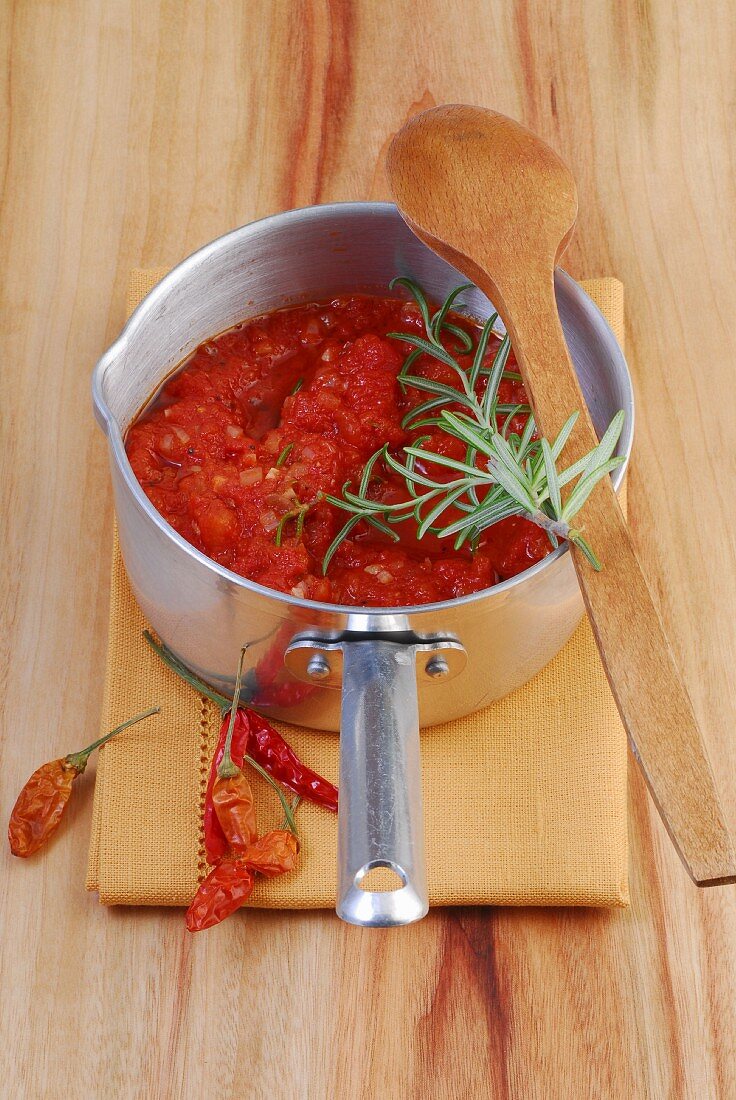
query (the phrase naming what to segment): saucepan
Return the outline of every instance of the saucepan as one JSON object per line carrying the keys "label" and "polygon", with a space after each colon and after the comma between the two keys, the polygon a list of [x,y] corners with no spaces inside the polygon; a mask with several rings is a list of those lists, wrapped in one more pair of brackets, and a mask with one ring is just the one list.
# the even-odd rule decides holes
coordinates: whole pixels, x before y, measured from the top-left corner
{"label": "saucepan", "polygon": [[[412,607],[362,608],[317,603],[268,589],[223,568],[190,545],[156,512],[136,480],[124,451],[125,431],[163,382],[200,342],[242,320],[287,305],[354,292],[388,294],[388,282],[397,274],[411,274],[436,301],[465,279],[414,237],[391,203],[344,203],[291,210],[242,227],[210,243],[177,266],[144,300],[93,372],[94,411],[107,436],[121,549],[134,594],[154,630],[185,664],[223,693],[232,694],[240,649],[245,645],[251,697],[268,716],[340,734],[337,914],[358,925],[389,926],[410,923],[427,913],[428,899],[423,843],[419,728],[470,713],[523,685],[557,654],[579,622],[584,609],[569,554],[563,545],[529,570],[488,590],[450,601]],[[619,408],[627,414],[617,451],[628,460],[633,436],[633,392],[623,353],[598,309],[567,273],[557,271],[556,292],[564,332],[595,426],[601,433]],[[283,678],[295,688],[263,702],[257,698],[258,668],[278,663]],[[376,867],[389,868],[398,888],[371,890],[363,880]],[[492,304],[478,291],[465,294],[465,309],[480,320],[488,317]],[[624,476],[624,464],[612,475],[618,488]]]}

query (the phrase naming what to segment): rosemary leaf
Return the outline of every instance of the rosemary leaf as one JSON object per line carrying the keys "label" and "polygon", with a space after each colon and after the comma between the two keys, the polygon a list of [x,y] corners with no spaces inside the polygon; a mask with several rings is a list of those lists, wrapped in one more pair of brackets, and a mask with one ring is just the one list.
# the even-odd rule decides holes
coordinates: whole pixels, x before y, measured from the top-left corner
{"label": "rosemary leaf", "polygon": [[283,449],[280,453],[276,461],[276,467],[280,467],[283,465],[294,446],[294,442],[289,442]]}
{"label": "rosemary leaf", "polygon": [[546,474],[549,497],[553,512],[555,518],[560,518],[562,511],[562,506],[560,488],[551,447],[547,439],[545,437],[541,442],[542,453],[544,460],[544,469]]}
{"label": "rosemary leaf", "polygon": [[[516,405],[508,409],[506,418],[501,429],[500,434],[506,438],[509,430],[510,424],[513,419],[520,411],[524,407],[521,405]],[[497,414],[504,411],[505,407],[497,406],[496,409]]]}
{"label": "rosemary leaf", "polygon": [[459,438],[464,440],[477,451],[480,451],[490,457],[494,455],[494,450],[487,438],[485,438],[477,428],[466,422],[450,411],[444,410],[440,418],[440,425],[450,429],[452,434]]}
{"label": "rosemary leaf", "polygon": [[[460,295],[467,290],[473,290],[473,283],[465,283],[455,288],[447,297],[440,308],[436,312],[431,320],[429,331],[436,342],[439,342],[441,333],[443,327],[451,327],[446,322],[446,318],[448,313]],[[472,349],[472,339],[465,333],[469,341],[468,351]]]}
{"label": "rosemary leaf", "polygon": [[579,414],[576,410],[571,415],[561,429],[551,448],[552,457],[555,463],[560,456],[578,419]]}
{"label": "rosemary leaf", "polygon": [[[400,536],[375,515],[365,517],[367,523],[383,533],[387,536],[394,542],[400,541]],[[400,517],[402,519],[409,517]]]}
{"label": "rosemary leaf", "polygon": [[420,448],[408,447],[404,448],[405,453],[421,460],[455,470],[459,471],[471,477],[476,476],[483,476],[483,473],[476,468],[465,463],[445,455],[430,451],[426,451]]}
{"label": "rosemary leaf", "polygon": [[497,400],[498,389],[511,348],[509,336],[505,335],[496,354],[483,398],[482,407],[483,416],[487,422],[492,420],[494,406]]}
{"label": "rosemary leaf", "polygon": [[410,344],[420,352],[426,354],[451,367],[458,373],[462,371],[453,356],[441,345],[432,342],[412,333],[388,332],[387,337]]}
{"label": "rosemary leaf", "polygon": [[454,336],[459,341],[459,352],[467,354],[473,350],[473,344],[472,339],[465,330],[449,322],[444,322],[443,326],[443,330]]}
{"label": "rosemary leaf", "polygon": [[404,276],[396,276],[389,284],[389,289],[392,290],[398,285],[402,286],[409,291],[416,301],[420,310],[425,329],[430,334],[432,326],[428,302],[421,287],[411,278]]}
{"label": "rosemary leaf", "polygon": [[624,458],[619,457],[608,460],[582,477],[569,496],[562,511],[562,518],[569,522],[581,509],[598,482],[623,463]]}
{"label": "rosemary leaf", "polygon": [[488,342],[493,330],[493,326],[499,314],[495,313],[488,319],[483,327],[475,353],[469,376],[470,385],[474,389],[481,372]]}
{"label": "rosemary leaf", "polygon": [[460,496],[467,491],[467,486],[464,484],[442,497],[420,522],[417,531],[417,536],[421,539],[434,525],[443,512],[453,505]]}
{"label": "rosemary leaf", "polygon": [[590,452],[584,472],[586,475],[603,463],[610,459],[614,451],[623,427],[624,417],[623,411],[619,411],[612,420],[598,445]]}
{"label": "rosemary leaf", "polygon": [[[408,482],[425,486],[431,488],[438,488],[437,483],[417,471],[412,467],[402,465],[388,452],[385,459],[390,468],[405,478]],[[416,453],[408,450],[407,453],[410,459],[416,457]],[[420,454],[425,453],[420,451]]]}
{"label": "rosemary leaf", "polygon": [[568,535],[569,540],[578,546],[592,566],[596,571],[600,571],[602,567],[600,562],[588,542],[584,539],[580,533],[576,532],[570,531]]}
{"label": "rosemary leaf", "polygon": [[498,460],[492,459],[489,464],[494,477],[516,503],[520,505],[523,510],[531,514],[537,511],[537,503],[531,496],[523,478],[510,470]]}
{"label": "rosemary leaf", "polygon": [[446,405],[446,399],[443,395],[434,398],[415,407],[402,418],[401,427],[407,431],[416,427],[415,418],[421,418],[434,409]]}
{"label": "rosemary leaf", "polygon": [[327,570],[332,559],[339,546],[347,537],[363,516],[357,515],[348,520],[338,533],[330,544],[324,556],[323,560],[322,569],[323,575],[326,574]]}

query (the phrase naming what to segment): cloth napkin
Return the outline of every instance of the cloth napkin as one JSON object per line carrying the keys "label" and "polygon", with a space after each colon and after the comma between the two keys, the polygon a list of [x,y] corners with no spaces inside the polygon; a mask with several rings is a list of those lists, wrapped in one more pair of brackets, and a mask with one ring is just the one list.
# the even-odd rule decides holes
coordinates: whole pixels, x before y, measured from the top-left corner
{"label": "cloth napkin", "polygon": [[[429,891],[432,905],[530,905],[627,906],[626,740],[586,619],[558,656],[527,685],[474,715],[422,730],[423,783]],[[146,624],[130,590],[116,540],[113,553],[108,659],[102,723],[103,732],[151,705],[160,705],[161,714],[127,730],[102,749],[98,762],[87,885],[104,904],[187,906],[206,871],[201,820],[204,790],[220,722],[218,709],[165,667],[141,638]],[[269,908],[321,908],[335,905],[337,816],[303,801],[296,814],[302,843],[298,870],[270,881],[258,880],[250,905]],[[338,776],[338,735],[275,723],[305,762],[336,783]],[[582,284],[604,313],[619,341],[623,342],[623,285],[606,277]],[[283,814],[273,791],[255,774],[251,776],[261,830],[279,826]],[[131,310],[166,272],[133,271],[128,304]]]}

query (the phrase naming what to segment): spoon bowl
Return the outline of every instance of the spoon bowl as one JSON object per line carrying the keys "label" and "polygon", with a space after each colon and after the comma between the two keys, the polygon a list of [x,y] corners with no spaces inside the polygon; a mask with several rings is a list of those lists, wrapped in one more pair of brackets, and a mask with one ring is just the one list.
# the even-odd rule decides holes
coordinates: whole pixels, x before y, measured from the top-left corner
{"label": "spoon bowl", "polygon": [[[517,122],[497,112],[458,105],[442,105],[414,117],[397,134],[388,150],[387,169],[395,200],[412,230],[434,250],[451,249],[462,268],[475,267],[481,279],[491,280],[495,287],[494,304],[498,307],[503,295],[503,275],[514,275],[505,269],[508,256],[521,252],[544,272],[555,266],[574,232],[578,209],[577,188],[570,169],[554,151]],[[482,256],[478,255],[477,224],[467,216],[468,209],[485,213]],[[530,202],[536,209],[536,217],[528,218]]]}

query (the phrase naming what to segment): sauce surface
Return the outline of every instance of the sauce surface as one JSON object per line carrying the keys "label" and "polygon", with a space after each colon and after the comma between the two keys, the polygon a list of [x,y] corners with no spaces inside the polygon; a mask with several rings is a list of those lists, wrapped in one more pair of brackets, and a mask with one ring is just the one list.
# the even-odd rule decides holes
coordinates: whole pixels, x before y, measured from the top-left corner
{"label": "sauce surface", "polygon": [[[162,389],[155,402],[128,431],[126,448],[134,473],[154,507],[192,545],[225,567],[260,584],[304,598],[358,606],[406,606],[450,599],[482,590],[533,565],[552,549],[545,534],[527,519],[512,516],[488,530],[475,551],[453,549],[452,540],[429,535],[417,541],[410,521],[395,527],[402,540],[397,544],[361,522],[338,548],[324,577],[321,564],[328,547],[349,516],[323,499],[328,492],[338,497],[346,480],[356,486],[368,458],[385,443],[394,451],[422,436],[425,448],[464,459],[463,445],[438,430],[427,439],[427,428],[406,432],[400,425],[405,414],[428,396],[409,387],[404,394],[396,380],[410,347],[385,335],[392,330],[424,334],[418,308],[411,302],[355,295],[281,310],[243,323],[202,344]],[[377,499],[406,500],[406,486],[401,478],[377,464],[371,492]],[[451,368],[423,355],[411,370],[454,386],[457,380]],[[499,401],[513,405],[527,401],[521,381],[503,378]],[[451,319],[477,339],[478,327],[455,313]],[[516,416],[510,430],[521,431],[525,417]],[[487,357],[491,361],[499,341],[490,339]],[[439,480],[443,468],[432,465],[431,475]]]}

